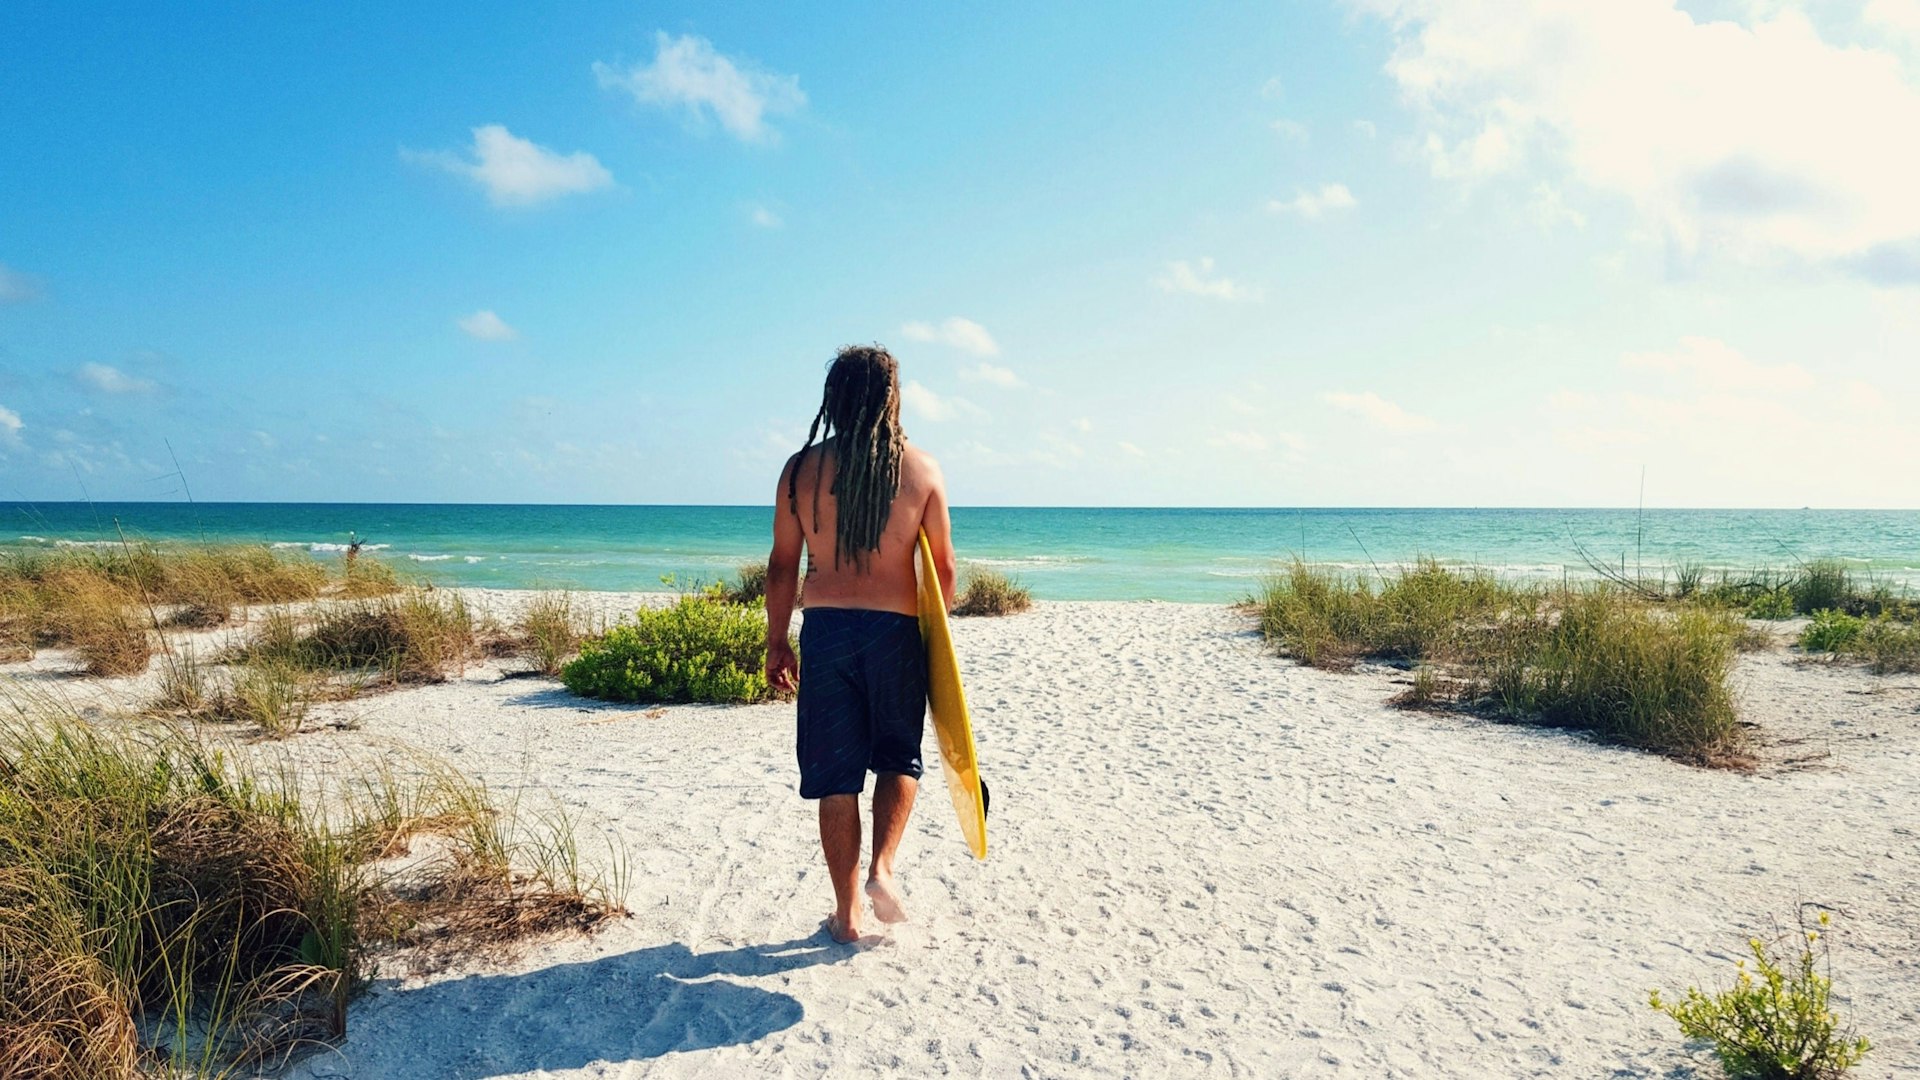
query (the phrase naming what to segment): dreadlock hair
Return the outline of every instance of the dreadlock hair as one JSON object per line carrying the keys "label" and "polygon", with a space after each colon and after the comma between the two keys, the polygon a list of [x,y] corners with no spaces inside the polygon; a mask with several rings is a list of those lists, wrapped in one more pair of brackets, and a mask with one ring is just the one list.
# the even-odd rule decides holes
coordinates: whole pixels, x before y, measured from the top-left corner
{"label": "dreadlock hair", "polygon": [[[788,480],[789,508],[798,516],[797,493],[799,462],[818,439],[837,436],[837,470],[831,489],[837,508],[835,567],[843,557],[863,569],[867,555],[877,550],[898,489],[905,438],[899,421],[898,363],[883,346],[876,345],[842,347],[828,368],[822,403]],[[819,528],[819,488],[825,462],[825,453],[817,456],[812,512],[814,530]]]}

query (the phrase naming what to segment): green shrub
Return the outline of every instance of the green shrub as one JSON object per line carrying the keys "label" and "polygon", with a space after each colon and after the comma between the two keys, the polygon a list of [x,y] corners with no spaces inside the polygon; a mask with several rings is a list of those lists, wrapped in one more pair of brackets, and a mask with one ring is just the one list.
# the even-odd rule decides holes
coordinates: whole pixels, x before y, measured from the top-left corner
{"label": "green shrub", "polygon": [[749,703],[767,699],[771,693],[763,671],[766,659],[764,606],[758,604],[736,605],[697,595],[686,595],[667,608],[638,610],[633,617],[582,643],[579,656],[562,667],[561,680],[573,692],[590,697],[637,702]]}
{"label": "green shrub", "polygon": [[1860,636],[1866,624],[1866,620],[1831,609],[1821,609],[1814,612],[1812,620],[1799,636],[1799,646],[1809,652],[1846,652]]}
{"label": "green shrub", "polygon": [[1865,624],[1859,636],[1851,645],[1852,651],[1866,660],[1875,674],[1909,673],[1920,672],[1920,625],[1897,622],[1883,616]]}
{"label": "green shrub", "polygon": [[987,567],[969,566],[963,576],[952,613],[959,616],[1001,616],[1019,613],[1030,609],[1033,601],[1030,590],[1008,575]]}
{"label": "green shrub", "polygon": [[1766,620],[1782,620],[1791,618],[1795,613],[1795,606],[1792,594],[1784,589],[1769,589],[1756,594],[1747,606],[1747,614],[1750,618]]}
{"label": "green shrub", "polygon": [[1810,614],[1823,609],[1844,610],[1855,597],[1851,575],[1843,563],[1833,560],[1817,560],[1806,565],[1789,585],[1795,611],[1801,614]]}
{"label": "green shrub", "polygon": [[[1752,969],[1741,959],[1733,986],[1712,994],[1690,987],[1680,1002],[1665,1001],[1657,989],[1649,994],[1649,1005],[1674,1019],[1688,1038],[1709,1041],[1730,1080],[1837,1080],[1870,1051],[1869,1041],[1844,1030],[1831,1006],[1830,956],[1821,930],[1808,929],[1794,937],[1790,956],[1782,956],[1780,948],[1753,937],[1748,943]],[[1831,920],[1823,911],[1817,923],[1824,930]]]}
{"label": "green shrub", "polygon": [[1731,748],[1736,739],[1735,715],[1729,682],[1739,625],[1722,613],[1691,607],[1666,612],[1604,588],[1566,594],[1550,612],[1507,622],[1478,664],[1484,689],[1503,711],[1548,724],[1584,730],[1633,745],[1707,760]]}

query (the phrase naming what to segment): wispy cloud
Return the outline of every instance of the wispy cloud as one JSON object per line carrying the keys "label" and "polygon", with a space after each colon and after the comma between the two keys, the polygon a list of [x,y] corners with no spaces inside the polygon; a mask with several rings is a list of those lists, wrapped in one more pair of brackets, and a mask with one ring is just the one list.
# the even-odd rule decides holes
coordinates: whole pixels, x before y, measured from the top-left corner
{"label": "wispy cloud", "polygon": [[1371,391],[1359,392],[1330,392],[1323,395],[1323,400],[1337,408],[1356,414],[1378,427],[1390,430],[1408,432],[1430,430],[1438,426],[1432,419],[1411,412]]}
{"label": "wispy cloud", "polygon": [[0,305],[18,304],[30,302],[42,298],[45,290],[37,278],[15,270],[0,263]]}
{"label": "wispy cloud", "polygon": [[1228,300],[1257,300],[1262,296],[1259,289],[1238,283],[1223,275],[1215,275],[1215,261],[1210,257],[1202,257],[1192,264],[1182,259],[1168,263],[1165,273],[1155,279],[1155,284],[1164,291],[1171,293],[1182,293]]}
{"label": "wispy cloud", "polygon": [[1305,142],[1309,140],[1310,134],[1308,127],[1302,122],[1288,118],[1279,118],[1270,122],[1269,128],[1282,138],[1294,142]]}
{"label": "wispy cloud", "polygon": [[969,381],[981,382],[1004,388],[1019,388],[1026,384],[1014,371],[1006,367],[983,361],[975,365],[961,369],[960,376]]}
{"label": "wispy cloud", "polygon": [[20,433],[23,429],[24,425],[18,413],[0,405],[0,445],[18,447],[23,442]]}
{"label": "wispy cloud", "polygon": [[690,35],[674,37],[662,32],[656,34],[656,54],[650,63],[624,68],[598,61],[592,68],[601,87],[626,91],[637,103],[669,109],[681,108],[697,119],[712,118],[737,139],[748,142],[768,142],[777,136],[766,120],[770,116],[795,113],[807,103],[796,76],[767,72],[748,61],[722,55],[706,39]]}
{"label": "wispy cloud", "polygon": [[983,419],[986,415],[984,410],[965,398],[939,394],[917,381],[910,380],[901,387],[902,403],[910,413],[917,417],[931,422],[940,423],[962,418]]}
{"label": "wispy cloud", "polygon": [[400,151],[403,160],[435,168],[472,180],[486,191],[491,202],[499,206],[522,206],[612,186],[613,177],[594,155],[582,151],[564,155],[514,135],[503,125],[491,124],[472,129],[471,160],[449,151]]}
{"label": "wispy cloud", "polygon": [[1350,209],[1357,205],[1357,199],[1345,185],[1340,183],[1328,183],[1313,191],[1301,190],[1290,200],[1273,199],[1268,202],[1268,209],[1273,212],[1294,214],[1307,219],[1317,219],[1332,211]]}
{"label": "wispy cloud", "polygon": [[1262,432],[1240,429],[1221,430],[1206,441],[1212,446],[1250,453],[1264,453],[1279,447],[1296,454],[1305,449],[1305,440],[1296,434],[1288,432]]}
{"label": "wispy cloud", "polygon": [[1352,122],[1353,130],[1364,138],[1371,140],[1377,136],[1377,127],[1372,121],[1365,119],[1357,119]]}
{"label": "wispy cloud", "polygon": [[941,343],[979,356],[990,357],[999,355],[1000,349],[993,337],[981,324],[959,316],[952,316],[937,325],[925,322],[908,322],[900,329],[903,336],[912,341]]}
{"label": "wispy cloud", "polygon": [[1143,458],[1147,456],[1146,451],[1137,445],[1129,441],[1121,440],[1115,444],[1119,450],[1131,457],[1139,458]]}
{"label": "wispy cloud", "polygon": [[766,229],[778,229],[784,227],[784,220],[777,212],[764,204],[756,203],[749,205],[748,210],[749,221],[756,226]]}
{"label": "wispy cloud", "polygon": [[506,322],[492,310],[478,310],[455,321],[461,332],[476,340],[497,342],[514,340],[519,336],[517,330]]}
{"label": "wispy cloud", "polygon": [[1659,352],[1628,353],[1621,360],[1626,368],[1685,375],[1701,386],[1709,389],[1732,392],[1790,393],[1814,388],[1816,380],[1810,372],[1796,364],[1761,365],[1720,340],[1699,336],[1684,336],[1675,349]]}
{"label": "wispy cloud", "polygon": [[88,388],[104,393],[117,395],[150,393],[157,389],[157,384],[153,381],[132,376],[110,365],[91,362],[82,365],[75,373],[75,378]]}

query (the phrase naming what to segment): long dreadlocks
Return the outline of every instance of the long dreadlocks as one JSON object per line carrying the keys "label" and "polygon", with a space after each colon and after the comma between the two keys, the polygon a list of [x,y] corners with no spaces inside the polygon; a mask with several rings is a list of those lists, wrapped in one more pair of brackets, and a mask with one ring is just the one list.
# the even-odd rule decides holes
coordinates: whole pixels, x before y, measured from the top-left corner
{"label": "long dreadlocks", "polygon": [[[898,363],[885,348],[878,345],[843,347],[829,366],[821,408],[816,415],[788,481],[789,507],[796,515],[799,462],[818,438],[837,436],[836,475],[830,487],[837,506],[835,565],[844,557],[862,569],[867,556],[878,549],[898,489],[905,439],[899,419]],[[819,530],[819,490],[826,454],[817,455],[812,511],[814,530]]]}

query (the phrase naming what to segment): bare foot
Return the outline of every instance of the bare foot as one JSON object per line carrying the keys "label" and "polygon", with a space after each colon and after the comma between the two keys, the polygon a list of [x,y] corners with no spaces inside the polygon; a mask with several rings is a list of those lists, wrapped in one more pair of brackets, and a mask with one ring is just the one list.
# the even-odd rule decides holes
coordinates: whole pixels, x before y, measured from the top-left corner
{"label": "bare foot", "polygon": [[890,878],[873,877],[869,879],[865,886],[865,890],[872,902],[876,917],[883,923],[894,924],[908,921],[908,916],[904,909],[900,895],[894,887]]}
{"label": "bare foot", "polygon": [[826,926],[833,941],[843,944],[849,944],[858,941],[861,936],[857,926],[843,923],[838,913],[830,914],[826,922]]}

